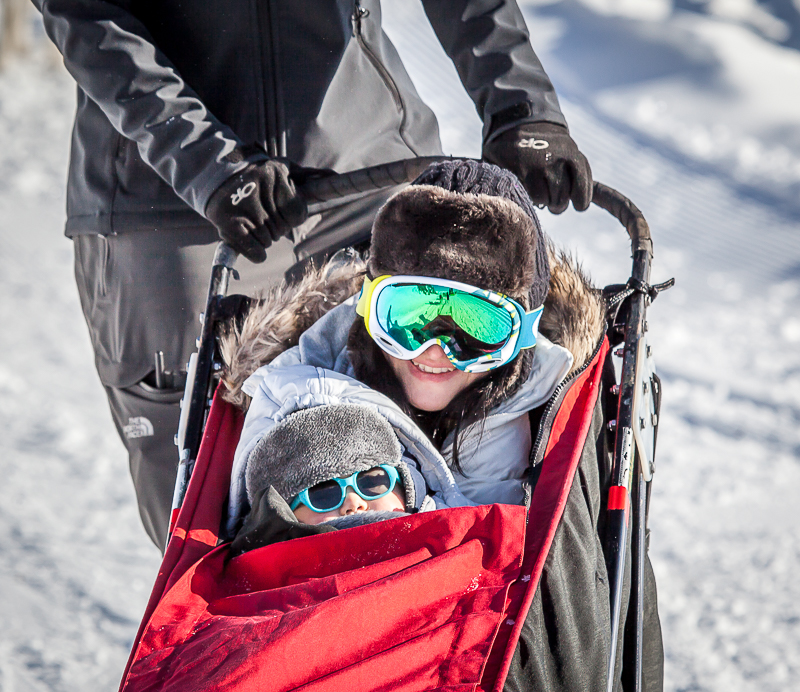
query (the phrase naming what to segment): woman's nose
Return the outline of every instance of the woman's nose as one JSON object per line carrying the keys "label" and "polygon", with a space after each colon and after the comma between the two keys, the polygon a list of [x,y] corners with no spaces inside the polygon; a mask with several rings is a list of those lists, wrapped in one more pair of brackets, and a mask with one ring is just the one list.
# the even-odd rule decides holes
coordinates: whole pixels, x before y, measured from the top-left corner
{"label": "woman's nose", "polygon": [[433,344],[420,355],[432,363],[441,362],[450,363],[445,352],[439,344]]}
{"label": "woman's nose", "polygon": [[340,508],[340,515],[350,515],[362,511],[366,511],[369,507],[368,502],[362,498],[352,490],[348,490],[344,502]]}

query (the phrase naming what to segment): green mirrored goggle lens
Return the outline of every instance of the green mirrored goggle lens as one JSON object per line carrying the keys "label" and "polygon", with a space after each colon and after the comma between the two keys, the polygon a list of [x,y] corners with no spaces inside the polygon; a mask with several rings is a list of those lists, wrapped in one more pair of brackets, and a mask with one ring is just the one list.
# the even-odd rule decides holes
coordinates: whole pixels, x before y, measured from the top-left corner
{"label": "green mirrored goggle lens", "polygon": [[476,295],[452,288],[422,284],[397,284],[386,287],[379,295],[376,306],[376,316],[381,327],[402,346],[412,352],[431,339],[440,338],[445,342],[459,360],[469,360],[499,350],[508,339],[512,331],[512,316],[507,310]]}

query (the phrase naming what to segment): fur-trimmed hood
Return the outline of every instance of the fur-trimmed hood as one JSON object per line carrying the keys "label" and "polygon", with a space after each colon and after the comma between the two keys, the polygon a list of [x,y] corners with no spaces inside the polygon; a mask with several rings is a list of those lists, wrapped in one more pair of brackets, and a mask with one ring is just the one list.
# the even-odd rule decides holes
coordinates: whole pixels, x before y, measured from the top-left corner
{"label": "fur-trimmed hood", "polygon": [[[225,366],[222,379],[227,389],[224,396],[226,400],[246,410],[250,399],[241,389],[245,380],[258,369],[298,343],[301,334],[332,309],[360,290],[368,266],[356,253],[339,253],[324,267],[310,270],[299,284],[279,286],[255,301],[242,323],[227,327],[221,339],[221,348]],[[551,270],[549,291],[539,328],[540,332],[552,342],[567,349],[573,356],[572,372],[581,368],[592,354],[604,333],[604,307],[601,292],[592,287],[588,278],[574,259],[550,245],[548,249]]]}
{"label": "fur-trimmed hood", "polygon": [[245,478],[248,501],[252,507],[255,498],[265,487],[272,486],[288,503],[304,489],[334,478],[347,478],[358,472],[363,472],[380,465],[388,465],[397,469],[401,481],[406,511],[419,511],[427,494],[426,483],[414,464],[408,464],[403,459],[403,449],[390,423],[371,406],[355,404],[322,404],[303,408],[284,418],[261,438],[248,457]]}
{"label": "fur-trimmed hood", "polygon": [[311,268],[300,282],[291,285],[283,283],[256,299],[242,321],[229,323],[223,330],[220,341],[221,352],[225,366],[221,379],[227,388],[223,398],[246,411],[251,399],[242,390],[242,385],[255,371],[298,343],[301,335],[330,310],[361,290],[366,265],[354,251],[342,250],[321,268]]}

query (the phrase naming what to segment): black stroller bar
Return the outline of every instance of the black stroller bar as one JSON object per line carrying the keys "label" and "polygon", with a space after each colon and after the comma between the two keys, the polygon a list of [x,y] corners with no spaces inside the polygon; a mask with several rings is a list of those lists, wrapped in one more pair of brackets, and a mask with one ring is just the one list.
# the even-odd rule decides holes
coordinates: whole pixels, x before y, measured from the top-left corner
{"label": "black stroller bar", "polygon": [[[643,251],[647,253],[649,258],[653,258],[653,246],[649,226],[642,213],[631,200],[615,190],[601,183],[595,181],[593,188],[593,194],[592,203],[607,211],[618,220],[626,229],[631,240],[631,249],[635,259],[637,251]],[[634,267],[633,277],[636,273]]]}
{"label": "black stroller bar", "polygon": [[400,185],[414,180],[430,165],[447,159],[447,157],[431,156],[400,160],[353,171],[348,173],[328,175],[308,179],[300,187],[303,196],[309,205],[317,204]]}
{"label": "black stroller bar", "polygon": [[[624,671],[632,689],[641,690],[644,575],[646,546],[645,542],[657,416],[643,410],[654,396],[657,378],[648,380],[645,364],[650,355],[645,342],[646,310],[660,286],[652,289],[649,284],[653,247],[649,227],[640,210],[627,197],[607,186],[595,181],[592,202],[614,216],[627,230],[631,243],[633,266],[628,286],[634,288],[624,298],[629,302],[625,327],[617,418],[614,422],[616,435],[606,540],[607,554],[611,556],[609,567],[611,606],[611,644],[608,665],[608,691],[614,690],[614,672],[621,655],[623,641],[619,639],[624,574],[629,540],[632,561],[630,610],[635,614],[633,669]],[[173,526],[196,461],[213,392],[214,372],[222,367],[216,357],[216,325],[223,317],[219,312],[219,303],[225,296],[238,253],[221,241],[215,253],[205,312],[201,317],[202,328],[197,351],[190,360],[177,440],[180,457],[172,510]],[[351,172],[310,178],[298,187],[311,206],[413,181],[430,164],[442,161],[447,157],[422,157],[378,165]],[[652,447],[642,442],[644,431],[653,435]]]}

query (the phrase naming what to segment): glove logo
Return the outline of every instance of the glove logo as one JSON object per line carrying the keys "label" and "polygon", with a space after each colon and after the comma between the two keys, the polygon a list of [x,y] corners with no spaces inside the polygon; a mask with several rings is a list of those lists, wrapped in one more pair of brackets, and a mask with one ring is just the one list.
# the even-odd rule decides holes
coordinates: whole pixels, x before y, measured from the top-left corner
{"label": "glove logo", "polygon": [[549,147],[549,141],[532,138],[527,139],[521,139],[517,145],[521,148],[529,148],[539,150],[545,149]]}
{"label": "glove logo", "polygon": [[239,204],[242,200],[248,197],[255,191],[256,187],[256,183],[251,181],[242,187],[238,189],[235,193],[231,195],[231,203],[235,206]]}

